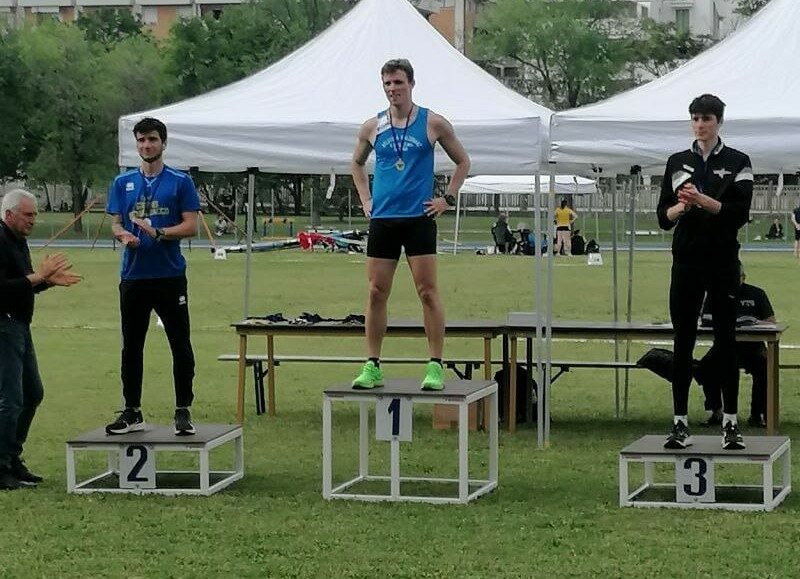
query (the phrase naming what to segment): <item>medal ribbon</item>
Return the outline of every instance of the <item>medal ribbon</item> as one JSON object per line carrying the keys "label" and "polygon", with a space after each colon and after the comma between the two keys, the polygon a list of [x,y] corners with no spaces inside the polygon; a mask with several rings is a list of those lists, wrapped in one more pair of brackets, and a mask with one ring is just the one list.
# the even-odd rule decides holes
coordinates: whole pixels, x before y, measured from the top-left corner
{"label": "medal ribbon", "polygon": [[410,119],[414,109],[414,104],[408,114],[403,132],[402,138],[398,138],[391,116],[391,108],[389,108],[388,113],[393,141],[393,145],[399,161],[403,161],[404,144]]}

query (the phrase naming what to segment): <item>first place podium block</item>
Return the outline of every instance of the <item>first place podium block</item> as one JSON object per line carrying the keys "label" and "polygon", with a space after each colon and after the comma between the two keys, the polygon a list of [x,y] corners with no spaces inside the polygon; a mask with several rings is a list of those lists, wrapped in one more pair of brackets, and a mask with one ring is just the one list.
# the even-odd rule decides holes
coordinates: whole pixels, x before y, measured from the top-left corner
{"label": "first place podium block", "polygon": [[[410,379],[387,380],[384,386],[369,390],[353,389],[349,384],[325,390],[323,402],[323,499],[349,499],[371,501],[403,501],[437,503],[466,503],[496,488],[498,484],[498,406],[497,383],[489,380],[469,380],[447,381],[442,391],[421,391],[419,381]],[[400,475],[400,441],[411,442],[413,429],[412,407],[416,403],[456,405],[458,412],[458,478],[409,477]],[[359,464],[357,476],[334,487],[332,471],[332,405],[333,401],[349,401],[359,403]],[[488,475],[486,479],[469,479],[468,449],[469,441],[468,420],[469,404],[488,398]],[[376,439],[390,442],[390,476],[369,474],[369,406],[375,406],[375,427]],[[401,493],[401,483],[442,483],[457,484],[457,496],[406,495]],[[389,494],[352,493],[351,487],[366,481],[389,481]]]}
{"label": "first place podium block", "polygon": [[[721,509],[741,511],[771,511],[782,502],[791,490],[791,465],[790,438],[781,436],[748,436],[743,439],[747,448],[740,450],[722,450],[720,436],[693,436],[694,444],[683,450],[667,449],[663,447],[666,435],[646,435],[621,450],[619,457],[619,506],[650,507],[667,507],[699,509]],[[760,476],[761,484],[718,484],[717,465],[732,464],[758,466],[761,471]],[[674,480],[667,483],[654,481],[654,463],[673,463],[675,468]],[[642,463],[644,467],[644,483],[630,492],[628,466],[632,463]],[[779,484],[774,483],[773,467],[777,461],[782,461],[782,474]],[[738,469],[730,475],[742,476],[744,469]]]}
{"label": "first place podium block", "polygon": [[[173,426],[148,425],[146,430],[120,435],[108,435],[102,427],[66,441],[67,491],[71,493],[91,493],[95,492],[174,495],[183,494],[208,496],[244,477],[242,429],[240,425],[203,424],[196,426],[196,434],[187,436],[176,436]],[[156,453],[161,452],[193,452],[198,454],[199,464],[197,470],[165,471],[156,469]],[[107,469],[81,481],[77,481],[76,464],[76,454],[85,451],[99,451],[107,453]],[[209,452],[214,449],[229,442],[233,442],[234,450],[233,470],[211,470]]]}

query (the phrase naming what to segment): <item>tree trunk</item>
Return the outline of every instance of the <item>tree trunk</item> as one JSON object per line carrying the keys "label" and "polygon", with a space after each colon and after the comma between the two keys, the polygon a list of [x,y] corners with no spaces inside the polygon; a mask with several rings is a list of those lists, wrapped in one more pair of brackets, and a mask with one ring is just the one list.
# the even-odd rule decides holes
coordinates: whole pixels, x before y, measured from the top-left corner
{"label": "tree trunk", "polygon": [[[88,190],[80,180],[70,180],[70,187],[72,198],[73,214],[76,216],[84,211],[86,202]],[[78,218],[73,225],[73,231],[76,233],[83,234],[83,229],[82,218]]]}
{"label": "tree trunk", "polygon": [[294,209],[294,215],[298,217],[301,213],[302,205],[302,176],[297,175],[293,178],[291,194],[293,199]]}

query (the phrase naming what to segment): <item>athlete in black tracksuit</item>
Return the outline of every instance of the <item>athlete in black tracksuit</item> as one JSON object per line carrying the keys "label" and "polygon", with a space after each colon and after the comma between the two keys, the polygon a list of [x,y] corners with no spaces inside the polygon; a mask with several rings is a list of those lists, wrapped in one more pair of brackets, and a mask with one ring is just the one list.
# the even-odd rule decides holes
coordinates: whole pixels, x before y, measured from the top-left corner
{"label": "athlete in black tracksuit", "polygon": [[[714,347],[718,355],[717,371],[723,391],[724,434],[723,447],[729,449],[744,447],[736,422],[738,391],[738,372],[735,347],[736,293],[739,284],[738,229],[748,221],[752,194],[753,177],[749,156],[724,145],[716,135],[725,105],[713,95],[704,95],[693,101],[690,107],[693,128],[698,139],[690,149],[674,154],[668,159],[657,210],[660,227],[666,230],[675,228],[672,246],[673,259],[670,290],[670,314],[674,329],[674,374],[672,383],[674,412],[672,433],[665,444],[666,448],[684,448],[692,443],[687,422],[689,389],[692,377],[692,355],[696,339],[698,318],[705,294],[709,294],[713,309],[714,327]],[[700,144],[706,144],[706,159]]]}

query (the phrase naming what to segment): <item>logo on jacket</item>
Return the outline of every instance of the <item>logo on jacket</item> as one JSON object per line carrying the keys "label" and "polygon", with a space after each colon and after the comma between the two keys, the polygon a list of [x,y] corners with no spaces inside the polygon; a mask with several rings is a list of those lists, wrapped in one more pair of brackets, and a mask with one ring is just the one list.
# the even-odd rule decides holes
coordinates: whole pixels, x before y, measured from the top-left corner
{"label": "logo on jacket", "polygon": [[132,182],[127,182],[125,187],[125,191],[127,192],[131,192],[135,190],[135,184]]}
{"label": "logo on jacket", "polygon": [[718,175],[720,179],[725,179],[723,178],[727,175],[731,175],[732,173],[723,168],[722,169],[716,170],[713,171],[714,174]]}

